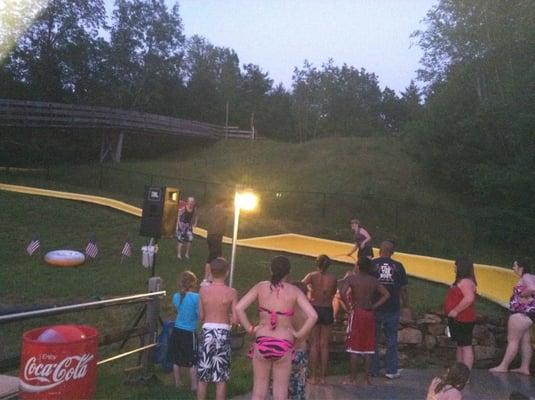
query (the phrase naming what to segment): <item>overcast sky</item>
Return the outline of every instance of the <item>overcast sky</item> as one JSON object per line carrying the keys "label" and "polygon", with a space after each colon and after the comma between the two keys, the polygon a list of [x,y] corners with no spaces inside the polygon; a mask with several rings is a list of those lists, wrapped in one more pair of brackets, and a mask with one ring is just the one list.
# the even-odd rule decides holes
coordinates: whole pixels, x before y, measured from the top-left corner
{"label": "overcast sky", "polygon": [[[290,88],[294,66],[302,67],[305,58],[318,67],[332,57],[336,65],[348,64],[374,73],[378,76],[381,87],[387,86],[399,92],[405,89],[416,76],[416,70],[422,53],[418,46],[411,46],[410,33],[419,28],[424,28],[419,22],[438,0],[179,0],[180,12],[186,36],[201,35],[215,45],[233,48],[239,56],[241,64],[249,63],[258,64],[277,83],[282,82],[286,88]],[[114,0],[105,0],[110,10]],[[175,3],[171,0],[165,0],[170,5]]]}

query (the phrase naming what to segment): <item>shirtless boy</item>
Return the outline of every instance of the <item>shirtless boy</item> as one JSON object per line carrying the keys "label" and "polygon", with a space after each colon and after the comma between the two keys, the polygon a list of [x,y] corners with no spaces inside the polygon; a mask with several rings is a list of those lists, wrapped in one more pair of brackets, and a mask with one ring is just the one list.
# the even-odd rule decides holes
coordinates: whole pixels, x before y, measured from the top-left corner
{"label": "shirtless boy", "polygon": [[[342,298],[346,305],[351,311],[348,323],[348,329],[346,343],[346,351],[350,353],[350,360],[351,374],[349,380],[342,383],[357,384],[357,356],[361,354],[364,358],[365,374],[366,383],[370,383],[369,372],[371,355],[375,352],[375,329],[374,310],[388,300],[390,295],[386,288],[380,284],[376,278],[370,275],[371,265],[371,261],[366,257],[361,257],[358,261],[358,265],[359,269],[357,273],[348,277],[341,291]],[[373,299],[377,298],[377,292],[379,296],[378,300],[374,302]],[[351,292],[351,300],[348,298]]]}
{"label": "shirtless boy", "polygon": [[337,280],[336,276],[328,271],[331,262],[328,256],[324,255],[319,255],[316,261],[317,270],[308,274],[302,281],[310,288],[310,301],[318,315],[318,319],[311,333],[310,340],[310,384],[325,384],[325,378],[329,355],[329,344],[334,317],[332,302],[337,290]]}
{"label": "shirtless boy", "polygon": [[235,308],[237,301],[237,291],[225,285],[225,280],[229,272],[229,263],[223,258],[216,258],[210,262],[210,272],[213,280],[210,286],[201,287],[199,293],[200,297],[199,308],[200,319],[204,322],[200,341],[198,365],[198,384],[197,399],[202,400],[206,398],[208,383],[216,383],[216,400],[222,400],[226,398],[226,383],[230,377],[230,358],[231,354],[230,341],[231,323],[237,323]]}

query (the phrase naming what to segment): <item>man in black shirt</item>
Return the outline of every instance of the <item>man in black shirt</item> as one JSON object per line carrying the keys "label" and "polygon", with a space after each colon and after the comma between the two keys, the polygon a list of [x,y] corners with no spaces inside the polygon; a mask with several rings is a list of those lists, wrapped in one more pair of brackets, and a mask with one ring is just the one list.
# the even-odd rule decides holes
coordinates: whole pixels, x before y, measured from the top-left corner
{"label": "man in black shirt", "polygon": [[383,241],[380,247],[380,256],[372,261],[374,267],[372,273],[388,291],[391,295],[388,301],[378,307],[375,313],[376,329],[376,346],[375,353],[372,359],[372,363],[371,374],[378,376],[380,369],[380,358],[378,348],[379,338],[381,330],[384,330],[386,340],[385,373],[385,377],[391,379],[400,378],[400,373],[398,367],[397,338],[401,306],[408,307],[407,277],[406,272],[402,264],[396,261],[391,258],[394,252],[394,245],[392,241]]}

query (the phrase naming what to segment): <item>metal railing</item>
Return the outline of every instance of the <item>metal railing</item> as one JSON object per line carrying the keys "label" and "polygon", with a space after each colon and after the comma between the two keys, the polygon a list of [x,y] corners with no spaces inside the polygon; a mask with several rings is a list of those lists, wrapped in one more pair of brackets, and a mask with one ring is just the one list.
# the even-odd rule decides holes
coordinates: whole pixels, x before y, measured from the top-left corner
{"label": "metal railing", "polygon": [[[139,366],[144,372],[148,372],[153,349],[157,345],[156,340],[160,318],[160,297],[166,296],[166,291],[159,290],[161,286],[161,279],[157,277],[149,278],[149,292],[145,293],[89,302],[50,307],[19,312],[0,314],[0,325],[17,322],[25,320],[52,316],[75,312],[141,303],[146,303],[137,317],[132,327],[109,334],[100,334],[99,341],[99,347],[121,342],[120,352],[128,340],[137,337],[141,338],[141,346],[99,361],[96,365],[100,365],[123,358],[130,355],[143,352]],[[16,369],[20,362],[20,355],[14,355],[0,360],[0,371],[5,371]],[[143,316],[146,316],[145,326],[137,327]]]}
{"label": "metal railing", "polygon": [[4,314],[0,315],[0,324],[40,317],[44,317],[77,311],[102,308],[112,306],[145,302],[156,296],[165,296],[167,291],[159,291],[157,292],[147,293],[115,298],[111,299],[82,303],[36,310]]}

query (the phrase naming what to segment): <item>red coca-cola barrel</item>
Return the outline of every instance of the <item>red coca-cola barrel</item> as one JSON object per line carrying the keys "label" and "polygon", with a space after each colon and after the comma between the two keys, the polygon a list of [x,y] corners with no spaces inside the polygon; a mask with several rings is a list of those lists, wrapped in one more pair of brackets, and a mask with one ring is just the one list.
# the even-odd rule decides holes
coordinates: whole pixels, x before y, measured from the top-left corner
{"label": "red coca-cola barrel", "polygon": [[57,325],[43,327],[24,332],[21,355],[20,380],[20,399],[91,399],[96,391],[96,367],[98,344],[98,331],[93,327],[82,325]]}

